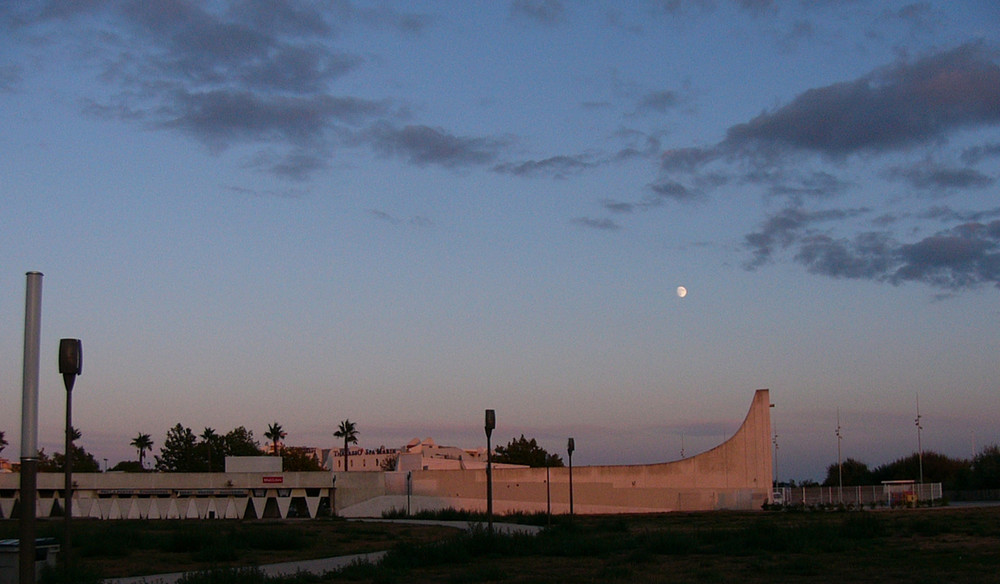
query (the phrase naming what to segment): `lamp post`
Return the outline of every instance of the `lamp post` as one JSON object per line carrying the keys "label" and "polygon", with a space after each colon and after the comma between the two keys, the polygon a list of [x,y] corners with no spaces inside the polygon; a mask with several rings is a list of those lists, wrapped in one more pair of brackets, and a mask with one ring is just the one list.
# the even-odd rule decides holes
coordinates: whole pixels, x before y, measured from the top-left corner
{"label": "lamp post", "polygon": [[918,452],[919,474],[919,483],[922,484],[923,482],[922,449],[922,444],[921,437],[922,425],[921,421],[922,417],[919,410],[919,395],[917,395],[917,415],[915,420],[915,424],[917,429],[918,441]]}
{"label": "lamp post", "polygon": [[772,439],[774,447],[774,461],[775,479],[774,484],[775,488],[778,488],[780,483],[778,467],[778,452],[779,448],[778,443],[778,433],[775,431]]}
{"label": "lamp post", "polygon": [[841,430],[839,407],[837,413],[837,427],[836,432],[838,448],[838,468],[839,484],[838,499],[841,504],[842,502],[842,492],[843,484],[842,469],[841,446],[842,437]]}
{"label": "lamp post", "polygon": [[411,513],[411,505],[412,483],[412,471],[408,471],[406,476],[407,490],[407,517],[409,517]]}
{"label": "lamp post", "polygon": [[72,448],[73,438],[72,415],[72,391],[76,376],[82,373],[82,342],[78,339],[64,339],[60,340],[58,360],[59,370],[63,377],[66,394],[65,451],[64,459],[65,467],[64,499],[65,503],[64,544],[64,565],[68,582],[71,569],[71,533],[72,503]]}
{"label": "lamp post", "polygon": [[569,503],[570,515],[572,516],[574,512],[573,483],[573,474],[572,455],[575,449],[575,442],[573,437],[569,437],[567,446],[568,456],[569,478]]}
{"label": "lamp post", "polygon": [[493,534],[493,495],[492,472],[491,435],[496,426],[496,421],[495,410],[488,408],[485,412],[485,431],[487,439],[487,465],[486,469],[487,479],[487,505],[488,527],[489,533]]}
{"label": "lamp post", "polygon": [[37,443],[38,397],[42,279],[43,273],[29,271],[26,275],[26,292],[23,360],[20,493],[21,513],[19,524],[19,584],[35,584],[35,547],[38,452]]}

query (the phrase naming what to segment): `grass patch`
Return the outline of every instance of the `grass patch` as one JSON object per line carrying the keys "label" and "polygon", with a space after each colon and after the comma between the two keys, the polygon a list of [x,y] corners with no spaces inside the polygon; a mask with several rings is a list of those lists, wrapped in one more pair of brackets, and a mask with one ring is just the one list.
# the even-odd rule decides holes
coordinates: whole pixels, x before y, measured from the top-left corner
{"label": "grass patch", "polygon": [[[953,509],[797,513],[777,512],[733,513],[701,513],[563,518],[538,535],[489,533],[482,523],[466,533],[441,528],[432,536],[422,526],[334,521],[261,522],[232,522],[222,521],[84,522],[92,532],[73,536],[83,545],[88,537],[108,543],[108,554],[94,559],[84,558],[85,568],[117,564],[169,565],[169,569],[148,568],[145,573],[200,569],[201,573],[188,575],[183,584],[227,583],[306,584],[310,583],[455,582],[614,582],[665,581],[682,583],[739,581],[750,583],[779,582],[818,584],[850,582],[999,582],[1000,508]],[[379,564],[356,563],[334,573],[270,578],[247,564],[339,555],[389,549]],[[138,547],[122,556],[125,540]],[[60,525],[42,525],[58,534]],[[106,577],[125,575],[97,570]],[[0,537],[9,526],[0,521]]]}

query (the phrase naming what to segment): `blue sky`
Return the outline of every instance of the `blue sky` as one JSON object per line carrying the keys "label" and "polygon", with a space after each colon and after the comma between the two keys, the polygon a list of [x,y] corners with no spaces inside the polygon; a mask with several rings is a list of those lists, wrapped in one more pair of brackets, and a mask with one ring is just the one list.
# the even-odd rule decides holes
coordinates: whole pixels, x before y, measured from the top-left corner
{"label": "blue sky", "polygon": [[654,463],[711,448],[737,428],[757,387],[771,389],[781,478],[820,478],[835,457],[838,408],[845,455],[878,465],[915,451],[918,395],[925,448],[962,457],[999,440],[998,289],[1000,282],[1000,9],[993,2],[731,1],[568,2],[537,0],[504,2],[92,1],[8,3],[0,7],[0,304],[0,426],[11,443],[3,455],[18,457],[25,271],[44,272],[40,445],[60,451],[64,395],[54,360],[59,337],[83,339],[84,371],[74,390],[74,418],[88,450],[112,463],[134,456],[127,444],[139,431],[152,434],[155,454],[173,424],[224,431],[245,424],[260,439],[271,421],[283,424],[290,444],[331,446],[338,421],[355,420],[364,446],[399,445],[416,436],[469,447],[483,443],[482,410],[497,409],[496,442],[525,434],[560,453],[574,435],[577,464]]}

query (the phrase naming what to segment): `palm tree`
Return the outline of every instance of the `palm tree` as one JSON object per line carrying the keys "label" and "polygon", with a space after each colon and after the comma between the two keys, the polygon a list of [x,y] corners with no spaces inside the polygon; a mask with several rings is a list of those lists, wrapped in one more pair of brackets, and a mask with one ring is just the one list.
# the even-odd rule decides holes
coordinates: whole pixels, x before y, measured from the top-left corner
{"label": "palm tree", "polygon": [[349,448],[349,444],[358,442],[358,431],[355,423],[350,421],[348,418],[340,423],[338,430],[332,434],[338,438],[343,438],[344,442],[344,470],[348,472]]}
{"label": "palm tree", "polygon": [[8,444],[7,440],[5,438],[5,433],[2,431],[0,431],[0,451],[1,453]]}
{"label": "palm tree", "polygon": [[287,436],[286,432],[284,432],[282,426],[276,422],[268,426],[268,430],[264,434],[265,438],[272,440],[272,450],[275,455],[279,455],[278,444],[281,440]]}
{"label": "palm tree", "polygon": [[210,427],[206,427],[200,437],[205,445],[207,452],[208,471],[213,472],[212,463],[212,453],[215,443],[218,439],[218,436],[214,429]]}
{"label": "palm tree", "polygon": [[145,467],[143,465],[144,459],[145,451],[152,451],[153,443],[149,434],[140,433],[130,443],[130,445],[138,449],[138,457],[141,469]]}

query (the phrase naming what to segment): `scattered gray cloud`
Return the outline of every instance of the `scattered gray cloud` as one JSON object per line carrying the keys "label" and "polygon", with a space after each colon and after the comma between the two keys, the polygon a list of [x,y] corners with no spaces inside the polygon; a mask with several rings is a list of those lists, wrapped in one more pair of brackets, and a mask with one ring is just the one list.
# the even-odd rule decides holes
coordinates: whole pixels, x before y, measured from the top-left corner
{"label": "scattered gray cloud", "polygon": [[856,235],[852,240],[834,238],[825,234],[813,234],[802,237],[794,260],[806,266],[809,272],[837,278],[860,279],[883,279],[891,266],[893,253],[889,236],[884,233],[869,232]]}
{"label": "scattered gray cloud", "polygon": [[639,101],[636,106],[636,114],[664,114],[678,106],[680,100],[676,92],[670,91],[658,91],[644,95]]}
{"label": "scattered gray cloud", "polygon": [[[806,203],[853,195],[854,186],[863,180],[857,167],[845,164],[850,157],[860,157],[866,164],[884,158],[892,161],[880,178],[904,183],[918,196],[955,196],[994,187],[998,177],[975,165],[1000,156],[1000,145],[992,141],[964,148],[959,157],[965,166],[937,163],[924,147],[937,149],[966,132],[1000,127],[1000,69],[993,53],[978,41],[916,59],[904,59],[854,80],[807,90],[786,104],[729,128],[724,139],[714,145],[669,149],[660,153],[660,171],[673,182],[698,185],[704,194],[726,184],[756,186],[763,194],[785,198],[789,205],[765,219],[758,230],[744,236],[747,269],[756,269],[780,257],[789,257],[811,273],[840,278],[866,279],[893,284],[912,282],[953,290],[998,283],[996,217],[989,211],[955,212],[940,206],[933,214],[901,213],[864,206],[839,210],[809,211]],[[921,237],[913,221],[934,220],[949,226],[937,235],[908,240],[887,230],[909,228],[908,237]],[[869,214],[868,225],[881,231],[864,231],[856,219]],[[914,6],[915,13],[896,17],[927,15],[923,6]],[[900,204],[900,200],[884,199],[879,204]],[[925,158],[906,161],[922,152]]]}
{"label": "scattered gray cloud", "polygon": [[432,164],[447,167],[487,164],[495,160],[499,152],[505,145],[504,141],[495,139],[456,136],[443,129],[420,125],[408,125],[400,128],[382,122],[365,133],[375,150],[387,155],[394,155],[420,166]]}
{"label": "scattered gray cloud", "polygon": [[494,166],[495,171],[502,173],[528,177],[545,176],[560,178],[598,166],[600,163],[584,155],[560,155],[540,160],[533,160],[518,162],[509,162]]}
{"label": "scattered gray cloud", "polygon": [[321,151],[307,148],[298,148],[288,152],[272,152],[262,151],[253,156],[245,166],[262,172],[268,173],[294,181],[304,181],[316,171],[328,167],[328,156]]}
{"label": "scattered gray cloud", "polygon": [[1000,143],[992,143],[970,147],[964,150],[961,155],[961,160],[967,164],[976,164],[987,158],[1000,158]]}
{"label": "scattered gray cloud", "polygon": [[685,186],[675,181],[668,181],[661,182],[649,185],[649,189],[659,198],[677,201],[690,201],[699,198],[699,194],[690,190]]}
{"label": "scattered gray cloud", "polygon": [[165,108],[163,127],[180,129],[216,147],[222,147],[234,142],[278,141],[298,145],[316,144],[323,140],[326,131],[338,124],[356,125],[390,111],[386,104],[353,98],[340,98],[323,95],[291,96],[274,96],[246,91],[217,90],[199,93],[178,93],[169,106]]}
{"label": "scattered gray cloud", "polygon": [[961,223],[986,221],[991,219],[1000,218],[1000,207],[979,211],[957,211],[947,206],[935,206],[917,215],[921,218],[933,220],[948,223],[960,222]]}
{"label": "scattered gray cloud", "polygon": [[583,217],[572,219],[572,223],[578,225],[585,227],[599,230],[612,231],[620,229],[620,225],[610,219],[606,218],[602,219]]}
{"label": "scattered gray cloud", "polygon": [[776,251],[790,247],[804,238],[817,235],[814,225],[852,218],[869,213],[869,208],[839,210],[809,211],[797,206],[783,209],[770,217],[763,223],[761,230],[745,236],[745,245],[751,251],[753,258],[746,265],[750,270],[769,262]]}
{"label": "scattered gray cloud", "polygon": [[[248,166],[291,180],[303,180],[324,167],[339,147],[368,147],[395,154],[415,164],[439,164],[450,168],[466,163],[493,163],[498,142],[483,138],[460,138],[442,129],[416,125],[398,128],[393,125],[405,107],[382,100],[336,94],[335,85],[344,76],[368,64],[366,58],[334,49],[331,40],[347,27],[360,27],[416,34],[430,25],[430,19],[385,5],[369,7],[341,1],[325,7],[309,1],[265,0],[237,0],[215,4],[180,2],[138,2],[130,0],[28,3],[0,11],[0,27],[23,29],[34,26],[35,39],[48,35],[48,42],[87,47],[78,53],[100,71],[106,95],[81,97],[82,110],[89,115],[140,123],[152,128],[186,133],[218,152],[238,143],[262,149]],[[17,69],[10,65],[0,71],[0,89],[14,82]]]}
{"label": "scattered gray cloud", "polygon": [[850,186],[847,182],[828,172],[815,170],[809,171],[790,170],[779,168],[757,169],[745,175],[742,180],[746,182],[762,184],[766,186],[770,195],[789,198],[794,201],[801,201],[805,199],[831,198],[844,192]]}
{"label": "scattered gray cloud", "polygon": [[542,25],[551,26],[561,23],[565,18],[565,8],[563,4],[560,0],[513,0],[510,5],[510,14],[512,18],[533,21]]}
{"label": "scattered gray cloud", "polygon": [[812,273],[837,278],[873,280],[897,285],[909,282],[915,282],[950,290],[966,289],[988,284],[1000,287],[1000,219],[987,222],[969,221],[911,243],[899,242],[887,232],[865,232],[849,237],[837,237],[815,228],[816,224],[868,213],[865,209],[811,212],[798,208],[787,208],[769,218],[758,232],[746,235],[745,243],[754,257],[745,267],[754,269],[769,261],[778,250],[794,250],[793,259]]}
{"label": "scattered gray cloud", "polygon": [[900,265],[887,277],[893,284],[911,281],[916,281],[947,289],[957,289],[973,287],[985,283],[1000,287],[1000,221],[993,221],[987,224],[979,223],[967,223],[912,244],[901,245],[896,252]]}
{"label": "scattered gray cloud", "polygon": [[905,167],[891,167],[886,174],[891,178],[903,180],[912,187],[921,191],[931,191],[935,194],[941,195],[957,189],[981,189],[994,185],[997,180],[972,168],[949,168],[929,163],[918,163]]}
{"label": "scattered gray cloud", "polygon": [[636,210],[636,204],[627,202],[606,200],[602,203],[602,207],[610,212],[624,214],[631,213]]}
{"label": "scattered gray cloud", "polygon": [[808,151],[838,157],[863,151],[880,151],[905,148],[941,139],[956,130],[977,125],[992,125],[1000,123],[1000,68],[990,60],[986,50],[980,43],[973,43],[921,59],[913,63],[904,62],[875,72],[859,79],[807,91],[776,111],[763,114],[746,123],[735,125],[728,130],[726,139],[720,146],[724,151],[744,156],[782,153],[786,151]]}

